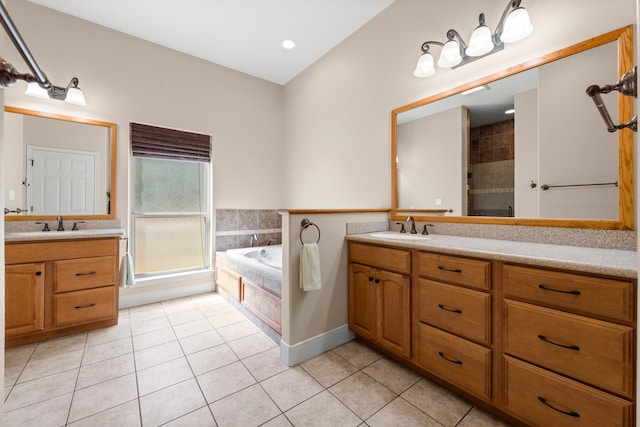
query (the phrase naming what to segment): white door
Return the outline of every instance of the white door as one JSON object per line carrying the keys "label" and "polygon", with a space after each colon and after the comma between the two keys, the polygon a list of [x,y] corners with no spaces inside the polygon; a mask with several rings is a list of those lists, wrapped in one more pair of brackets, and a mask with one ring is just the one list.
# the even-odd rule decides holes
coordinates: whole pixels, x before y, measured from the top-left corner
{"label": "white door", "polygon": [[27,145],[27,201],[32,214],[79,215],[96,214],[96,193],[97,192],[96,171],[99,153],[64,149],[52,147],[43,147]]}

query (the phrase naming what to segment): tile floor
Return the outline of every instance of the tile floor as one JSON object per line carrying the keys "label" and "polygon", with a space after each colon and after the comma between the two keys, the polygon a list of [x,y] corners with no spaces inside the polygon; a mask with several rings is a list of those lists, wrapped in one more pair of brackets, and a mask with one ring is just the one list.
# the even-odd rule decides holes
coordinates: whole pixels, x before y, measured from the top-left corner
{"label": "tile floor", "polygon": [[507,425],[440,387],[355,341],[350,342],[294,367],[288,367],[280,361],[278,347],[218,294],[212,293],[121,310],[119,324],[110,328],[8,349],[5,353],[5,426],[118,426],[308,426],[438,426],[483,427]]}

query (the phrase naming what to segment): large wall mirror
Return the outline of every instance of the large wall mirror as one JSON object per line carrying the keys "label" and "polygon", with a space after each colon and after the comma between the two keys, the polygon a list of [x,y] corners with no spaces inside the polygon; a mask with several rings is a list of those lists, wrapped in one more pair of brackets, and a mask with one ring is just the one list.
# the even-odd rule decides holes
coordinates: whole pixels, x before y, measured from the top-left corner
{"label": "large wall mirror", "polygon": [[[587,86],[614,84],[625,73],[633,68],[633,26],[628,26],[399,108],[392,111],[392,218],[397,221],[409,215],[423,221],[593,228],[634,230],[633,130],[626,129],[610,134],[586,90]],[[602,96],[615,123],[627,123],[633,116],[635,98],[614,92]]]}
{"label": "large wall mirror", "polygon": [[115,219],[116,161],[116,125],[112,123],[72,117],[5,106],[4,128],[5,144],[4,150],[5,188],[5,220],[48,220],[60,215],[73,219]]}

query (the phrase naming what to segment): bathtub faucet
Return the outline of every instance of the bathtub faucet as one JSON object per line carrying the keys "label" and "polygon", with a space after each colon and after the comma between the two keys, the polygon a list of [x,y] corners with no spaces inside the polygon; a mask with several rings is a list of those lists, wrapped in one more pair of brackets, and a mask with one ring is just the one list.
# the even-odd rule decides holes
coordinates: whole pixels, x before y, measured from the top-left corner
{"label": "bathtub faucet", "polygon": [[254,243],[254,242],[258,243],[258,237],[256,233],[255,233],[251,235],[250,240],[250,247],[253,247]]}

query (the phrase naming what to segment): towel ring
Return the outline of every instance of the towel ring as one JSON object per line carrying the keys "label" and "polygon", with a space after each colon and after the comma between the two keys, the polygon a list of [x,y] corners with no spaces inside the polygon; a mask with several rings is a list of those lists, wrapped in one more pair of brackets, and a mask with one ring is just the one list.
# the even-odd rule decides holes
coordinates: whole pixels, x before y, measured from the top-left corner
{"label": "towel ring", "polygon": [[317,229],[318,235],[318,237],[316,243],[319,243],[321,234],[319,227],[314,223],[310,222],[307,218],[303,218],[305,219],[302,219],[301,224],[302,229],[300,231],[300,240],[303,245],[305,243],[304,242],[302,238],[302,234],[304,230],[311,226],[313,226]]}

